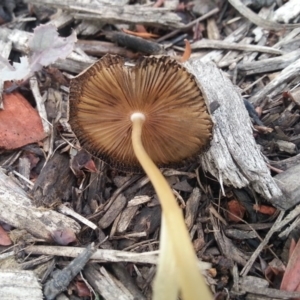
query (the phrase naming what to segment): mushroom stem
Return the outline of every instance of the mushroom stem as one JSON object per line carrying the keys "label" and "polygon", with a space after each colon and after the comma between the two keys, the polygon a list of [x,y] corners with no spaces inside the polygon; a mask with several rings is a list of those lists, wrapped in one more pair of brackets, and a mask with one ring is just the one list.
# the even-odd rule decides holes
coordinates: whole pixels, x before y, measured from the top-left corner
{"label": "mushroom stem", "polygon": [[[212,299],[211,294],[198,267],[198,260],[193,248],[184,220],[182,212],[178,205],[170,187],[164,177],[144,149],[141,138],[143,124],[145,120],[145,116],[141,113],[135,113],[131,115],[132,127],[132,141],[134,152],[142,167],[152,183],[160,201],[162,208],[163,216],[165,227],[165,234],[161,236],[169,237],[169,241],[163,241],[171,244],[163,249],[171,248],[172,252],[171,256],[174,257],[177,271],[176,275],[180,290],[182,294],[182,299],[187,300],[203,299],[206,300]],[[154,291],[154,299],[167,299],[162,295],[155,295],[156,291]]]}

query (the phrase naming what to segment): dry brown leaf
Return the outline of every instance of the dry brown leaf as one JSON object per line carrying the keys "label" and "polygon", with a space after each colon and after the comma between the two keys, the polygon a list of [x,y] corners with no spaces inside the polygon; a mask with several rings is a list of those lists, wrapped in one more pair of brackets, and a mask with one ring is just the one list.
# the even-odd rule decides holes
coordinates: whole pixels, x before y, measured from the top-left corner
{"label": "dry brown leaf", "polygon": [[20,93],[13,93],[11,94],[4,94],[3,101],[4,110],[0,110],[0,148],[3,148],[7,150],[15,149],[23,146],[28,144],[38,142],[46,137],[39,114],[37,112]]}
{"label": "dry brown leaf", "polygon": [[0,245],[3,246],[8,246],[12,244],[12,242],[9,236],[8,237],[8,233],[1,227],[3,226],[0,226]]}
{"label": "dry brown leaf", "polygon": [[240,222],[243,218],[246,210],[245,208],[239,201],[235,200],[232,200],[228,202],[228,209],[229,213],[227,215],[228,220],[232,221],[233,222]]}

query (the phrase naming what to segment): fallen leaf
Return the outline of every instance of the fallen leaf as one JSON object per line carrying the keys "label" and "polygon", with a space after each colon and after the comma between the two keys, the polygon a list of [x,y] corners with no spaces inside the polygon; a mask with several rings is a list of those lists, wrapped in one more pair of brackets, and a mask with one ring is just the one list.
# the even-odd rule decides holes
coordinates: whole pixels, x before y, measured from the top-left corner
{"label": "fallen leaf", "polygon": [[2,81],[19,80],[24,80],[32,76],[34,72],[41,70],[43,66],[47,66],[55,62],[59,59],[64,59],[72,52],[77,39],[75,31],[67,38],[59,37],[56,27],[52,24],[38,25],[34,30],[33,36],[29,41],[28,46],[31,53],[29,57],[25,56],[20,58],[20,63],[14,62],[12,67],[3,57],[0,60],[5,66],[0,71],[0,77]]}
{"label": "fallen leaf", "polygon": [[8,237],[8,233],[4,230],[2,226],[0,226],[0,245],[3,246],[8,246],[12,244],[12,242],[9,236]]}
{"label": "fallen leaf", "polygon": [[77,40],[75,31],[68,37],[64,38],[59,36],[56,27],[52,24],[47,24],[45,25],[40,25],[34,29],[34,34],[32,38],[29,42],[29,47],[32,52],[32,54],[30,58],[32,70],[34,72],[41,69],[42,66],[47,66],[53,63],[58,59],[64,59],[73,51],[74,45]]}
{"label": "fallen leaf", "polygon": [[227,219],[233,222],[240,222],[243,218],[246,210],[244,206],[237,200],[232,200],[227,203],[229,213],[227,213]]}
{"label": "fallen leaf", "polygon": [[7,150],[15,149],[23,146],[28,144],[38,142],[46,137],[39,114],[37,112],[20,93],[13,93],[11,94],[4,94],[3,99],[3,104],[4,110],[0,110],[0,148],[3,148]]}
{"label": "fallen leaf", "polygon": [[7,65],[3,68],[2,68],[0,72],[0,76],[3,81],[17,80],[21,80],[24,78],[28,78],[32,72],[30,67],[29,62],[27,57],[20,57],[20,63],[14,62],[12,67],[7,66]]}
{"label": "fallen leaf", "polygon": [[299,239],[289,259],[281,284],[280,288],[281,290],[290,291],[300,291],[300,241]]}

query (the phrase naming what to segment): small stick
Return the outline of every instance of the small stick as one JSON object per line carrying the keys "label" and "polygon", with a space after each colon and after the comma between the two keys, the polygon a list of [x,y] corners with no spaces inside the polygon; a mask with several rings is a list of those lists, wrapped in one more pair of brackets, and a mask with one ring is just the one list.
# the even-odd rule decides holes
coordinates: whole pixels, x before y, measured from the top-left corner
{"label": "small stick", "polygon": [[97,228],[97,225],[96,225],[79,214],[77,213],[73,210],[64,205],[60,205],[59,207],[58,205],[58,211],[66,215],[72,216],[73,218],[77,220],[94,230],[98,229]]}
{"label": "small stick", "polygon": [[172,37],[176,35],[183,30],[189,29],[190,28],[199,22],[204,20],[210,17],[219,12],[219,10],[220,9],[216,8],[214,9],[200,17],[196,19],[184,26],[179,29],[177,29],[163,36],[156,40],[157,43],[161,42]]}

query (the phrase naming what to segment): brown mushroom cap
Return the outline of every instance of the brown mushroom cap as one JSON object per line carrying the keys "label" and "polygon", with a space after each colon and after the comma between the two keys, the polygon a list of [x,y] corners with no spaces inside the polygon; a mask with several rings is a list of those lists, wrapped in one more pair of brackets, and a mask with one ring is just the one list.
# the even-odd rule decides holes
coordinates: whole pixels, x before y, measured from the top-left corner
{"label": "brown mushroom cap", "polygon": [[187,72],[183,66],[168,57],[148,57],[141,60],[133,67],[126,66],[123,59],[117,56],[106,55],[87,70],[71,81],[70,92],[70,123],[83,148],[116,168],[130,170],[140,169],[140,165],[134,154],[131,139],[131,130],[132,124],[130,118],[132,113],[137,112],[143,113],[146,119],[143,125],[142,140],[145,149],[155,164],[161,167],[167,166],[182,165],[186,160],[199,154],[208,144],[211,138],[212,124],[202,93],[197,84],[193,75]]}

